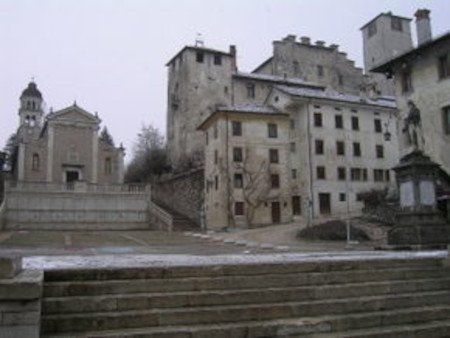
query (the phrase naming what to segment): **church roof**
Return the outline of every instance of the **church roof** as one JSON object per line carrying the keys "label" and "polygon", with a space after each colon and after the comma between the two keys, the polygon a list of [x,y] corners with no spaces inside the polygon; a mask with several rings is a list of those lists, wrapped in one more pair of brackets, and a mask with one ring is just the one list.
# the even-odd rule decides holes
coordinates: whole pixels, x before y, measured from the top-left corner
{"label": "church roof", "polygon": [[31,81],[25,90],[23,90],[21,97],[27,96],[30,97],[36,97],[42,99],[42,95],[41,93],[37,88],[37,86],[35,82]]}

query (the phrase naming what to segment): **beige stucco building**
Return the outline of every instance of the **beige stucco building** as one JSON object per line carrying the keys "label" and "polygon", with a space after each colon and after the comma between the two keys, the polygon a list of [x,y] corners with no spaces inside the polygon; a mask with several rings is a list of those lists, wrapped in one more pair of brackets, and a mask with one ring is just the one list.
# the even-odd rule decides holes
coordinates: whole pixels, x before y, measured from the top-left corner
{"label": "beige stucco building", "polygon": [[124,172],[124,151],[122,147],[117,148],[112,144],[100,138],[98,132],[101,121],[97,114],[93,115],[75,104],[64,109],[52,112],[46,115],[43,110],[43,100],[42,95],[34,82],[30,82],[28,86],[23,92],[20,98],[19,118],[20,124],[17,132],[18,148],[17,157],[14,167],[15,180],[28,182],[67,183],[78,181],[103,184],[122,183]]}

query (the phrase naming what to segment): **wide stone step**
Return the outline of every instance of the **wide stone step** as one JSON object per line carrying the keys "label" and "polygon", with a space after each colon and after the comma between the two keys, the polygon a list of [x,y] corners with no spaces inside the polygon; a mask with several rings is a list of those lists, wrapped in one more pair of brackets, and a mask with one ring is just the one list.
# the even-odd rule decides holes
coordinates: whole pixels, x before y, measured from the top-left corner
{"label": "wide stone step", "polygon": [[354,283],[339,285],[326,285],[319,288],[314,286],[298,287],[278,287],[232,290],[200,291],[160,293],[142,293],[113,295],[62,297],[44,298],[42,308],[43,314],[66,313],[75,313],[134,310],[156,308],[187,307],[221,305],[263,303],[311,300],[390,294],[395,294],[439,290],[450,290],[450,278],[435,278],[431,279],[403,280],[380,282]]}
{"label": "wide stone step", "polygon": [[442,260],[435,258],[423,258],[421,259],[384,259],[341,261],[331,261],[291,262],[279,264],[279,262],[269,263],[263,263],[256,261],[252,264],[225,264],[221,265],[215,264],[210,265],[186,266],[168,266],[144,268],[140,267],[135,268],[107,269],[96,269],[54,270],[46,271],[45,278],[46,281],[91,281],[130,279],[173,278],[198,277],[218,277],[238,275],[242,276],[272,274],[279,274],[316,272],[352,271],[363,270],[370,271],[382,269],[433,268],[442,268]]}
{"label": "wide stone step", "polygon": [[260,275],[244,275],[209,277],[166,278],[158,274],[153,279],[142,279],[116,280],[83,281],[45,282],[44,287],[44,297],[51,297],[82,296],[114,294],[169,292],[218,290],[227,290],[278,287],[289,287],[313,285],[341,284],[350,283],[376,282],[381,281],[432,278],[441,278],[450,276],[450,269],[428,267],[398,268],[371,270],[358,270],[302,273],[271,273]]}
{"label": "wide stone step", "polygon": [[450,306],[431,306],[425,307],[369,312],[362,314],[350,314],[331,316],[326,316],[314,318],[309,317],[260,321],[242,321],[237,323],[205,324],[185,326],[181,325],[160,327],[149,327],[134,329],[127,329],[49,334],[43,335],[42,338],[79,338],[83,337],[100,338],[229,338],[251,338],[274,337],[282,338],[307,337],[325,338],[340,337],[382,337],[386,338],[421,337],[444,337],[450,335]]}
{"label": "wide stone step", "polygon": [[[207,324],[246,321],[256,321],[289,318],[296,318],[316,316],[343,314],[348,315],[341,317],[341,321],[349,320],[350,313],[369,312],[376,312],[372,315],[364,313],[359,316],[367,315],[367,319],[359,321],[368,326],[378,326],[380,322],[372,317],[386,310],[403,309],[416,307],[431,306],[438,304],[443,305],[450,305],[450,291],[433,291],[431,292],[417,292],[398,295],[388,295],[363,297],[300,302],[286,302],[280,303],[203,307],[167,309],[163,308],[141,311],[103,312],[80,314],[44,315],[42,319],[42,332],[56,332],[106,330],[158,326]],[[348,328],[342,324],[336,325],[336,332],[355,327],[348,324]],[[400,316],[398,322],[411,320],[411,315]],[[450,312],[446,311],[444,318],[449,318]],[[434,320],[443,319],[433,317],[426,320]],[[382,319],[387,320],[392,317],[387,316]],[[418,319],[426,317],[418,315]]]}

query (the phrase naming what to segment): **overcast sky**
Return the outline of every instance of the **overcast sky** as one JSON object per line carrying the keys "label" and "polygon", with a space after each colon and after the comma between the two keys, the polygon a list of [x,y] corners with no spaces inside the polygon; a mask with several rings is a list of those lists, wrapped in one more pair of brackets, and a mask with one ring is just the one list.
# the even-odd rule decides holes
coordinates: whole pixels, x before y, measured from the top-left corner
{"label": "overcast sky", "polygon": [[[184,46],[194,44],[197,33],[201,33],[206,46],[227,51],[230,44],[237,45],[238,66],[241,71],[251,71],[271,55],[273,41],[291,34],[338,44],[358,66],[362,66],[362,40],[359,28],[380,13],[390,11],[401,16],[412,17],[417,8],[431,9],[433,35],[450,30],[450,0],[215,0],[0,0],[0,149],[4,145],[8,136],[16,130],[18,121],[17,109],[21,92],[33,76],[43,95],[47,106],[57,110],[67,107],[76,100],[78,105],[93,113],[97,112],[117,143],[123,142],[129,156],[136,136],[142,124],[153,124],[165,134],[167,68],[164,64]],[[415,40],[415,24],[412,29]]]}

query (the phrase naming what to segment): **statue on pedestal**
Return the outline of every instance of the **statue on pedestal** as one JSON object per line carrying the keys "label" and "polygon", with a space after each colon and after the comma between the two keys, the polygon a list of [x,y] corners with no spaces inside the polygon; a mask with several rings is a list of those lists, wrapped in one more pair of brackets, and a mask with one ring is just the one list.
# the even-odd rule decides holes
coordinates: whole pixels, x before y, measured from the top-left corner
{"label": "statue on pedestal", "polygon": [[422,126],[421,121],[420,111],[412,100],[409,100],[408,103],[409,111],[408,115],[404,119],[404,127],[402,130],[403,133],[406,133],[408,144],[413,146],[415,150],[424,150],[425,140],[423,136]]}

